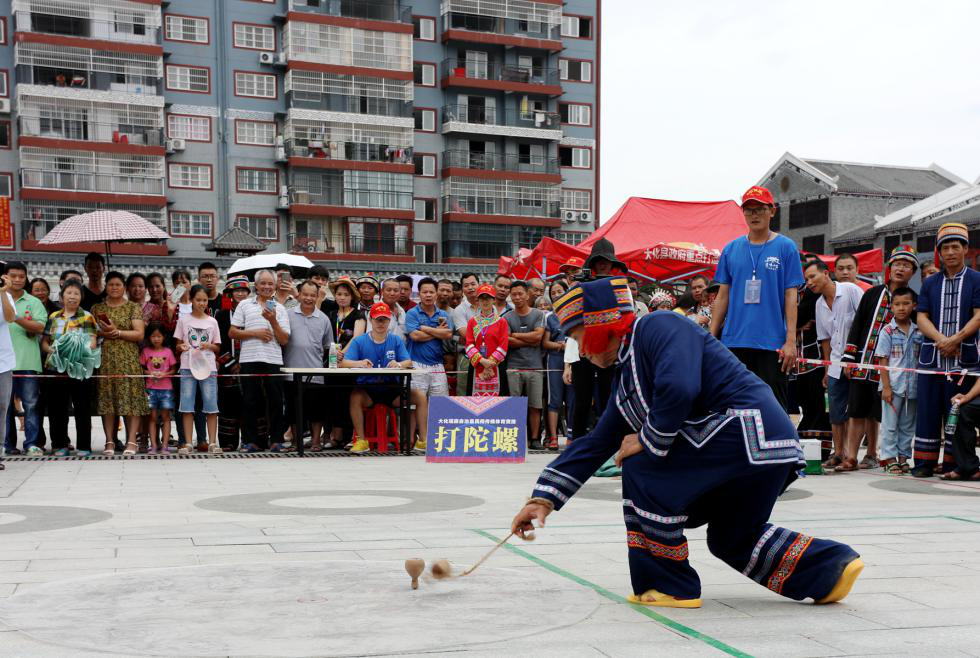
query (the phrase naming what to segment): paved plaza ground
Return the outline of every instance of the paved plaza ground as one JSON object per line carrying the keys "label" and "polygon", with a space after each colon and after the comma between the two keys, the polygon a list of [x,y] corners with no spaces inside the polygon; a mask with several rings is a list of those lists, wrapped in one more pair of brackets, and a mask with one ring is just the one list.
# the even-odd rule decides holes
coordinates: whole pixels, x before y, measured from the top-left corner
{"label": "paved plaza ground", "polygon": [[703,581],[704,608],[697,610],[645,610],[623,602],[629,586],[618,479],[593,479],[563,511],[553,515],[536,541],[501,550],[470,577],[450,582],[426,582],[412,592],[401,562],[409,557],[448,558],[460,568],[473,563],[501,537],[549,456],[533,453],[523,465],[425,464],[423,457],[225,457],[61,460],[11,459],[0,476],[0,656],[180,655],[319,655],[606,656],[752,655],[757,656],[980,655],[980,486],[866,473],[809,477],[795,484],[775,508],[774,521],[795,529],[851,543],[868,565],[851,595],[842,603],[823,607],[779,598],[709,555],[703,529],[690,531],[692,561]]}

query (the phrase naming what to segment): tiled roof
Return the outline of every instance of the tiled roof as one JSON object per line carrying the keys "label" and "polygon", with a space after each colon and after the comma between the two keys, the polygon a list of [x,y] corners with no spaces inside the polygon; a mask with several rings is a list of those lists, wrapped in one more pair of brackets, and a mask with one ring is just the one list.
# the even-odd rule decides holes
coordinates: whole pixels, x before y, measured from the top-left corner
{"label": "tiled roof", "polygon": [[937,167],[901,167],[853,163],[802,158],[804,162],[819,170],[835,180],[838,194],[854,194],[894,196],[925,198],[953,185],[959,181],[946,174]]}
{"label": "tiled roof", "polygon": [[204,243],[205,248],[210,251],[251,252],[260,252],[267,248],[266,244],[245,230],[237,226],[233,226],[209,243]]}

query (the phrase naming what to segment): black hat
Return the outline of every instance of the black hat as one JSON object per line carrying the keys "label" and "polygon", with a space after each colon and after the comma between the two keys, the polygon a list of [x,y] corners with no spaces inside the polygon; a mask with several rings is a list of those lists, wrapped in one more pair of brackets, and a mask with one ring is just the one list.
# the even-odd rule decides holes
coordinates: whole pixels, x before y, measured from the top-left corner
{"label": "black hat", "polygon": [[590,254],[588,258],[585,262],[585,268],[590,270],[594,268],[595,260],[604,259],[621,268],[624,273],[628,271],[627,266],[615,256],[615,248],[612,242],[605,238],[601,238],[594,243]]}
{"label": "black hat", "polygon": [[716,280],[712,280],[706,288],[706,292],[714,291],[718,291],[721,284]]}

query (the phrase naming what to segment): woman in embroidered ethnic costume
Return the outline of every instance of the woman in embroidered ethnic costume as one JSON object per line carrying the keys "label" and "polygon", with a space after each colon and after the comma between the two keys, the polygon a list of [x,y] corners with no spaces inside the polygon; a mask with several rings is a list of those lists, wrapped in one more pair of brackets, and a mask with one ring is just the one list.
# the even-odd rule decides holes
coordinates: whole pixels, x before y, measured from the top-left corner
{"label": "woman in embroidered ethnic costume", "polygon": [[707,524],[707,547],[715,556],[772,591],[797,601],[809,597],[820,603],[838,601],[848,594],[863,566],[858,554],[845,544],[809,536],[767,523],[777,498],[795,478],[804,461],[795,428],[769,388],[705,330],[674,312],[655,311],[636,321],[626,279],[614,278],[581,283],[555,302],[555,311],[565,331],[580,344],[581,355],[602,368],[616,363],[615,395],[592,432],[576,440],[541,473],[527,504],[515,517],[511,529],[521,537],[551,512],[562,508],[584,483],[614,453],[623,470],[623,507],[632,589],[631,602],[647,605],[689,608],[701,607],[699,577],[689,562],[685,529]]}
{"label": "woman in embroidered ethnic costume", "polygon": [[509,334],[508,323],[499,316],[494,304],[495,291],[492,285],[484,284],[478,288],[478,312],[469,320],[466,330],[466,356],[474,367],[473,396],[493,397],[499,395],[499,371],[497,366],[506,357]]}

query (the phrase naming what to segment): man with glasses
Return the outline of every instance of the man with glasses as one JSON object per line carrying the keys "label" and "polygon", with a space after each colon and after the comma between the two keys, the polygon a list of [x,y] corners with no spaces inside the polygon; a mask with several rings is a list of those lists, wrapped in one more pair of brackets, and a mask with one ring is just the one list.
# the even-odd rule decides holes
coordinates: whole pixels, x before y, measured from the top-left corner
{"label": "man with glasses", "polygon": [[203,286],[208,296],[208,307],[207,311],[208,315],[215,317],[222,306],[222,297],[218,289],[219,278],[217,266],[210,262],[204,262],[199,265],[198,270],[198,283]]}
{"label": "man with glasses", "polygon": [[735,239],[724,247],[715,276],[720,285],[713,309],[710,332],[722,341],[748,369],[769,385],[783,408],[787,408],[788,392],[788,374],[793,368],[797,359],[796,329],[798,288],[804,281],[797,247],[790,239],[771,230],[769,224],[777,209],[770,190],[754,185],[742,196],[742,209],[748,229],[748,235]]}

